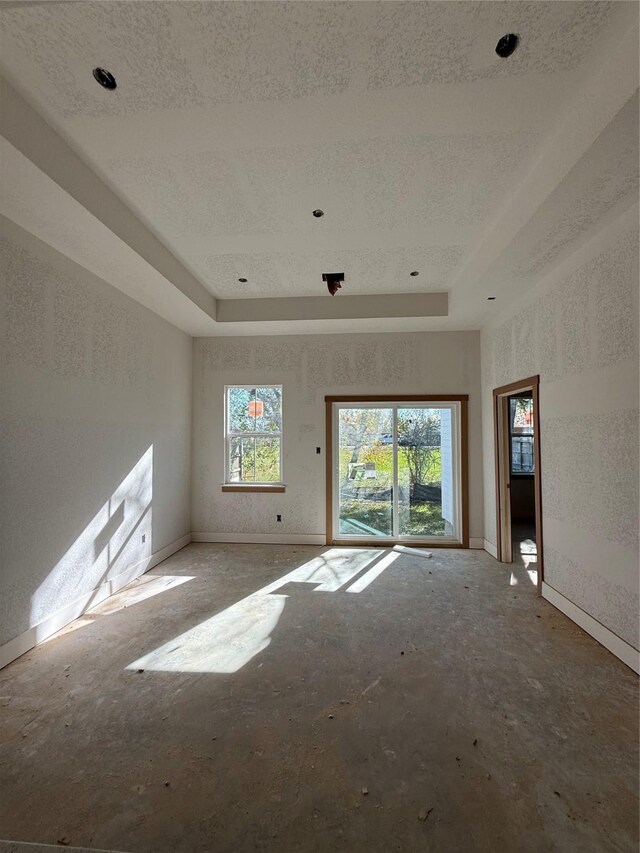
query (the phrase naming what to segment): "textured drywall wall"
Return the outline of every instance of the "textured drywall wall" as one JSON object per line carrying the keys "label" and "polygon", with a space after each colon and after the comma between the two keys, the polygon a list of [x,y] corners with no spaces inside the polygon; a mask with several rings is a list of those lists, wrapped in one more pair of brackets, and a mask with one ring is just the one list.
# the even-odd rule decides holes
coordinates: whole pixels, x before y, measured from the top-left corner
{"label": "textured drywall wall", "polygon": [[2,281],[0,306],[2,353],[1,390],[2,419],[1,493],[0,644],[9,641],[133,565],[190,532],[191,338],[11,223],[5,222],[1,239]]}
{"label": "textured drywall wall", "polygon": [[[199,338],[194,340],[194,401],[192,530],[197,532],[235,534],[325,534],[325,394],[348,394],[469,393],[470,537],[482,537],[482,485],[479,332],[436,332],[432,333],[340,335],[224,338]],[[284,479],[287,487],[284,494],[241,494],[220,492],[224,477],[223,410],[224,384],[283,384]],[[282,514],[282,523],[276,523],[276,514]],[[316,455],[316,446],[322,447],[322,455]]]}
{"label": "textured drywall wall", "polygon": [[482,354],[485,538],[496,545],[496,528],[492,388],[540,374],[541,463],[545,582],[637,649],[638,643],[638,213],[637,206],[600,232],[533,288],[527,300],[482,331]]}

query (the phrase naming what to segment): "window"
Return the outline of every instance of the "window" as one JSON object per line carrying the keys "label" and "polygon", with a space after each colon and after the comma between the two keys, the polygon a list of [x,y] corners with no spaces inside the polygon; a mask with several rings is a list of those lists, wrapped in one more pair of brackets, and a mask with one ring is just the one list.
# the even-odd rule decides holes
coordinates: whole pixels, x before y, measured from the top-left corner
{"label": "window", "polygon": [[265,485],[282,483],[282,386],[226,386],[225,391],[225,432],[226,484],[248,484]]}
{"label": "window", "polygon": [[534,474],[534,464],[533,443],[534,439],[533,416],[533,398],[516,396],[509,399],[510,411],[509,425],[511,474]]}

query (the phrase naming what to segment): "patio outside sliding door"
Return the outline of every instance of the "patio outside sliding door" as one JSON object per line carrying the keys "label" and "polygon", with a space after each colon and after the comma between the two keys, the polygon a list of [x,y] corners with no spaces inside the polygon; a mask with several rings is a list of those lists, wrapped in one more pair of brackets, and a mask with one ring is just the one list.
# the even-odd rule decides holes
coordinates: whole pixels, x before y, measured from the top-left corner
{"label": "patio outside sliding door", "polygon": [[333,540],[406,540],[451,543],[460,541],[460,404],[456,402],[333,403]]}

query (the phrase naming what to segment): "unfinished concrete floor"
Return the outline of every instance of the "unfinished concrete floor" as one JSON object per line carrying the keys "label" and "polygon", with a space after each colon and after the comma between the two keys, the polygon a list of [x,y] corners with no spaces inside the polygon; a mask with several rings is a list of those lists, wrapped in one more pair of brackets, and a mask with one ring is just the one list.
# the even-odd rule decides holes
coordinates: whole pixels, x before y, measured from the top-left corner
{"label": "unfinished concrete floor", "polygon": [[636,851],[638,843],[637,676],[536,594],[524,567],[500,565],[484,552],[433,551],[433,559],[307,547],[192,544],[55,638],[0,672],[2,728],[0,838],[150,853],[269,851],[465,851],[581,851]]}

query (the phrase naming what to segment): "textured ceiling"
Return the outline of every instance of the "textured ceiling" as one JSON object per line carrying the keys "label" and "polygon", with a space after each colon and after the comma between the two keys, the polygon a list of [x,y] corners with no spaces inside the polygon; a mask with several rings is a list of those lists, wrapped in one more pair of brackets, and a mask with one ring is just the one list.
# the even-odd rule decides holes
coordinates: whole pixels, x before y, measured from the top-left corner
{"label": "textured ceiling", "polygon": [[[465,248],[458,246],[438,246],[425,249],[410,250],[406,249],[372,250],[364,252],[330,252],[307,255],[293,253],[212,255],[198,258],[194,265],[196,270],[204,280],[226,282],[225,295],[237,297],[264,295],[265,290],[293,295],[318,295],[318,270],[345,271],[349,281],[349,293],[381,293],[444,290],[448,275],[465,254]],[[410,277],[410,272],[416,268],[421,272],[419,277]],[[247,278],[247,284],[237,283],[240,277]]]}
{"label": "textured ceiling", "polygon": [[[342,93],[351,87],[368,90],[439,83],[452,83],[568,69],[583,59],[609,12],[611,3],[599,2],[354,2],[83,2],[12,5],[3,12],[5,62],[9,64],[27,54],[35,64],[33,80],[54,109],[67,117],[117,115],[226,103],[269,101]],[[115,70],[121,87],[117,99],[98,91],[86,70],[97,65]],[[492,52],[497,40],[506,30],[523,33],[523,45],[507,66]]]}
{"label": "textured ceiling", "polygon": [[[140,157],[103,163],[105,174],[150,225],[167,238],[218,297],[250,295],[314,295],[321,284],[320,273],[334,267],[346,273],[350,293],[421,290],[426,280],[442,286],[464,249],[458,243],[461,232],[468,238],[471,228],[477,228],[535,147],[540,135],[532,129],[516,133],[406,138],[327,143],[323,145],[222,152],[206,152],[160,157]],[[353,248],[354,237],[380,231],[395,235],[396,245],[381,250],[371,241],[364,253]],[[254,237],[270,238],[286,258],[255,251]],[[244,238],[246,249],[236,255],[224,250],[229,237]],[[319,238],[329,236],[335,250],[317,254]],[[457,250],[439,240],[444,227]],[[322,220],[315,219],[310,212],[318,206],[327,212]],[[252,287],[242,289],[236,278],[247,277]],[[431,226],[439,228],[436,246],[429,232]],[[409,271],[417,269],[425,276],[409,280]]]}
{"label": "textured ceiling", "polygon": [[[321,295],[323,271],[345,271],[345,293],[362,294],[456,289],[457,274],[530,172],[551,133],[565,113],[623,4],[589,0],[578,2],[142,2],[0,3],[2,35],[0,70],[191,273],[217,298]],[[478,277],[476,305],[486,308],[486,296],[504,276],[527,281],[532,270],[549,263],[634,185],[632,107],[609,130],[581,179],[575,178],[541,210],[487,276]],[[510,60],[498,60],[493,49],[499,37],[509,31],[520,33],[521,45]],[[119,84],[115,93],[100,89],[90,72],[97,64],[114,72]],[[480,321],[466,298],[455,301],[456,323]],[[311,217],[316,206],[326,210],[324,219]]]}

